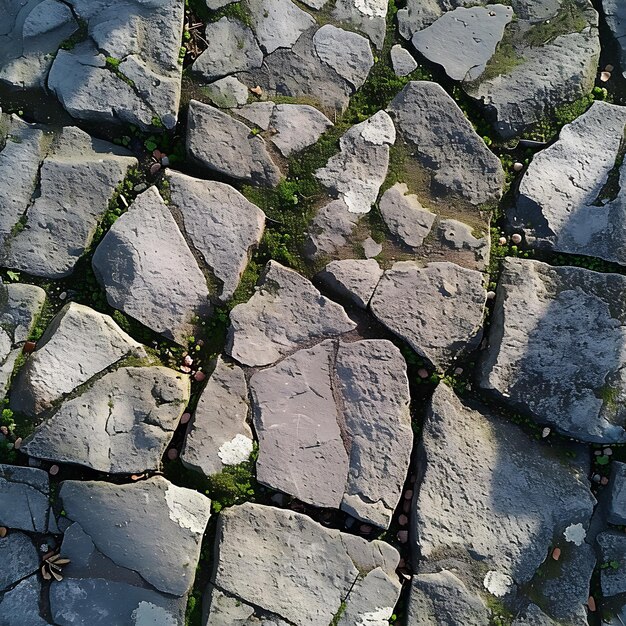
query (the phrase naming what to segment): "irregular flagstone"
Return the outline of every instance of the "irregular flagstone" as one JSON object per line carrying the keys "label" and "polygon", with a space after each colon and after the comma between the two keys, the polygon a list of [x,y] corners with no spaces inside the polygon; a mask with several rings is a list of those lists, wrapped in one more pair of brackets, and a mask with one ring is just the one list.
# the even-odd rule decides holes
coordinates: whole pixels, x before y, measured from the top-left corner
{"label": "irregular flagstone", "polygon": [[326,130],[333,126],[332,122],[322,113],[312,106],[295,104],[279,104],[274,107],[270,121],[269,126],[274,133],[269,140],[277,147],[283,156],[288,157],[315,143]]}
{"label": "irregular flagstone", "polygon": [[484,236],[480,237],[475,237],[472,229],[469,225],[454,219],[444,219],[439,222],[437,229],[437,236],[440,242],[447,248],[460,252],[466,260],[469,266],[482,271],[486,269],[489,263],[490,247],[490,240],[489,233],[485,232]]}
{"label": "irregular flagstone", "polygon": [[425,268],[421,268],[413,261],[396,262],[391,269],[385,272],[376,289],[370,303],[371,311],[380,322],[404,340],[419,354],[427,358],[440,370],[446,370],[462,352],[474,345],[479,338],[486,296],[482,273],[447,262],[428,263]]}
{"label": "irregular flagstone", "polygon": [[229,185],[214,181],[207,181],[190,177],[168,169],[166,176],[169,183],[170,201],[181,213],[185,232],[195,250],[201,255],[213,274],[222,284],[220,299],[225,300],[231,298],[247,265],[252,248],[260,242],[265,227],[265,215],[258,207],[250,202],[239,192]]}
{"label": "irregular flagstone", "polygon": [[50,623],[41,616],[39,608],[41,597],[41,585],[36,575],[33,575],[21,581],[12,589],[6,592],[0,600],[0,614],[3,626],[50,626]]}
{"label": "irregular flagstone", "polygon": [[[498,577],[508,578],[521,588],[532,579],[548,555],[550,546],[560,546],[568,565],[557,578],[562,593],[559,598],[557,590],[549,594],[546,612],[560,612],[562,598],[568,598],[571,588],[587,575],[583,598],[578,587],[577,604],[569,602],[569,610],[584,610],[593,563],[584,573],[576,566],[590,558],[590,546],[582,541],[577,545],[566,540],[564,530],[579,523],[583,529],[588,526],[595,503],[586,478],[587,468],[564,464],[556,452],[530,438],[513,424],[462,404],[450,388],[440,383],[434,393],[426,417],[418,461],[419,473],[411,520],[414,546],[422,560],[432,562],[447,558],[454,558],[474,584],[482,588],[486,569]],[[546,577],[540,577],[538,584],[543,585]]]}
{"label": "irregular flagstone", "polygon": [[626,580],[623,573],[626,566],[626,534],[615,531],[609,531],[598,534],[597,538],[597,542],[600,548],[602,568],[600,572],[602,593],[606,597],[626,593]]}
{"label": "irregular flagstone", "polygon": [[624,169],[617,164],[623,149],[622,145],[626,123],[626,111],[623,107],[596,101],[586,113],[562,129],[558,141],[536,155],[521,181],[515,209],[508,216],[515,227],[524,229],[526,240],[533,245],[567,253],[588,255],[619,263],[626,264],[624,228],[626,199],[625,193],[618,185],[616,190],[607,188],[613,176],[622,176]]}
{"label": "irregular flagstone", "polygon": [[269,365],[308,342],[342,334],[353,330],[356,326],[341,307],[323,296],[306,278],[274,261],[269,261],[258,284],[259,288],[248,302],[234,307],[230,315],[231,324],[228,331],[226,352],[244,365],[255,366]]}
{"label": "irregular flagstone", "polygon": [[333,200],[320,208],[308,227],[308,235],[304,250],[305,255],[310,259],[315,259],[325,255],[332,256],[348,244],[355,227],[359,220],[359,215],[351,212],[343,200]]}
{"label": "irregular flagstone", "polygon": [[136,124],[145,129],[163,126],[169,130],[175,126],[180,98],[182,67],[178,60],[183,27],[184,4],[178,0],[159,0],[149,5],[139,0],[131,0],[120,6],[112,6],[97,0],[70,0],[76,16],[87,23],[88,39],[70,50],[59,50],[49,73],[48,86],[72,117],[91,123],[105,122]]}
{"label": "irregular flagstone", "polygon": [[623,304],[626,285],[626,278],[618,274],[600,273],[573,267],[552,267],[540,262],[510,258],[505,260],[498,287],[495,308],[490,328],[489,345],[481,366],[480,385],[494,393],[506,402],[524,410],[539,422],[552,424],[561,432],[584,441],[601,442],[626,442],[623,400],[626,393],[624,366],[626,338],[626,311]]}
{"label": "irregular flagstone", "polygon": [[24,283],[12,283],[3,285],[0,279],[0,325],[11,336],[13,345],[21,344],[27,340],[43,308],[46,297],[46,292],[38,286]]}
{"label": "irregular flagstone", "polygon": [[[345,599],[346,609],[355,619],[352,624],[365,623],[374,611],[386,615],[394,606],[401,589],[394,572],[399,559],[398,553],[389,545],[379,541],[367,542],[360,538],[325,528],[303,514],[248,503],[224,510],[218,520],[216,566],[212,581],[216,588],[258,608],[275,614],[297,626],[327,626],[339,612],[341,604]],[[370,585],[379,591],[381,600],[389,604],[372,607],[375,602],[374,596],[370,596],[367,603],[359,608],[351,599],[352,593],[358,594]],[[353,585],[360,577],[361,581],[353,590]],[[211,604],[208,615],[214,611]]]}
{"label": "irregular flagstone", "polygon": [[210,500],[196,491],[175,486],[159,475],[144,481],[123,485],[91,481],[66,481],[62,483],[59,495],[68,519],[79,524],[81,528],[89,537],[99,552],[120,567],[135,572],[161,593],[176,596],[185,596],[192,586],[202,538],[210,514]]}
{"label": "irregular flagstone", "polygon": [[208,476],[221,472],[225,466],[235,465],[248,460],[253,450],[253,434],[246,421],[249,408],[247,383],[242,369],[236,365],[231,365],[218,358],[216,366],[200,397],[194,416],[187,433],[181,459],[184,465],[201,472]]}
{"label": "irregular flagstone", "polygon": [[513,18],[513,8],[499,4],[492,4],[485,7],[477,6],[469,8],[460,7],[447,12],[430,26],[415,33],[410,41],[418,52],[432,62],[442,66],[449,77],[456,81],[466,80],[470,81],[479,77],[496,50],[497,45],[503,37],[505,27]]}
{"label": "irregular flagstone", "polygon": [[190,388],[189,378],[164,367],[128,367],[105,375],[78,397],[66,402],[25,441],[22,448],[28,455],[58,462],[77,463],[105,473],[139,473],[160,468],[162,455],[170,441],[189,398]]}
{"label": "irregular flagstone", "polygon": [[146,357],[146,353],[142,346],[136,342],[116,325],[110,316],[99,313],[85,306],[75,303],[69,303],[54,318],[37,344],[37,348],[20,371],[12,387],[11,405],[13,409],[32,416],[50,407],[58,400],[109,367],[128,356]]}
{"label": "irregular flagstone", "polygon": [[2,464],[0,468],[0,526],[31,532],[44,533],[48,531],[49,501],[49,482],[48,475],[45,471],[34,468],[6,465]]}
{"label": "irregular flagstone", "polygon": [[338,0],[333,9],[332,16],[340,22],[348,23],[361,32],[369,37],[378,49],[382,49],[386,32],[386,18],[388,6],[386,0]]}
{"label": "irregular flagstone", "polygon": [[431,180],[429,195],[445,193],[455,196],[474,205],[495,201],[501,197],[504,180],[504,174],[500,161],[487,147],[484,142],[477,134],[461,110],[440,85],[427,81],[414,81],[407,84],[404,88],[392,101],[388,109],[393,118],[400,137],[416,150],[415,158]]}
{"label": "irregular flagstone", "polygon": [[387,113],[380,111],[373,116],[349,129],[340,139],[340,152],[329,159],[325,167],[318,169],[315,173],[316,178],[335,196],[344,201],[349,210],[354,213],[368,213],[376,200],[380,187],[386,178],[389,161],[389,149],[395,143],[396,135],[393,123]]}
{"label": "irregular flagstone", "polygon": [[92,264],[96,277],[105,290],[108,303],[115,308],[119,309],[153,330],[181,344],[186,342],[188,336],[194,333],[196,317],[210,313],[209,291],[206,280],[167,206],[154,185],[137,197],[127,212],[115,221],[98,246],[92,258]]}
{"label": "irregular flagstone", "polygon": [[187,137],[186,143],[189,156],[205,168],[233,178],[262,185],[273,186],[277,184],[281,176],[280,171],[271,159],[262,137],[252,134],[247,126],[215,108],[193,100],[189,104]]}
{"label": "irregular flagstone", "polygon": [[530,604],[525,610],[521,611],[512,624],[512,626],[559,626],[556,622],[542,612],[538,606],[534,604]]}
{"label": "irregular flagstone", "polygon": [[374,259],[358,260],[347,259],[333,261],[326,266],[323,271],[318,274],[317,278],[329,289],[340,297],[349,300],[357,306],[364,309],[366,308],[382,275],[383,271]]}
{"label": "irregular flagstone", "polygon": [[2,565],[0,569],[0,593],[5,591],[16,583],[38,570],[40,565],[37,549],[30,538],[21,532],[12,532],[0,540],[0,561]]}
{"label": "irregular flagstone", "polygon": [[610,475],[611,490],[609,499],[607,519],[611,524],[618,525],[626,525],[626,463],[614,461],[611,465],[611,477]]}
{"label": "irregular flagstone", "polygon": [[246,104],[249,94],[248,88],[236,78],[233,76],[227,76],[207,85],[204,89],[204,93],[216,107],[229,109]]}
{"label": "irregular flagstone", "polygon": [[67,126],[53,141],[52,147],[41,163],[39,174],[31,191],[34,196],[21,205],[19,215],[15,214],[11,232],[4,240],[4,251],[0,253],[0,263],[5,266],[25,271],[34,275],[52,278],[61,278],[70,274],[76,263],[91,243],[98,223],[106,211],[116,188],[125,178],[128,168],[137,164],[137,160],[124,149],[91,137],[77,128]]}
{"label": "irregular flagstone", "polygon": [[393,70],[397,76],[401,77],[406,76],[413,72],[417,67],[417,63],[409,51],[404,48],[399,44],[395,44],[391,49],[390,53]]}
{"label": "irregular flagstone", "polygon": [[206,620],[205,626],[222,626],[226,624],[261,624],[261,626],[290,626],[289,623],[266,611],[261,611],[242,601],[237,597],[224,593],[209,583],[203,601],[203,606],[210,607]]}
{"label": "irregular flagstone", "polygon": [[610,30],[620,49],[620,64],[622,68],[622,74],[626,69],[626,46],[624,42],[624,37],[626,34],[626,6],[619,0],[602,0],[601,6],[605,17],[606,22]]}

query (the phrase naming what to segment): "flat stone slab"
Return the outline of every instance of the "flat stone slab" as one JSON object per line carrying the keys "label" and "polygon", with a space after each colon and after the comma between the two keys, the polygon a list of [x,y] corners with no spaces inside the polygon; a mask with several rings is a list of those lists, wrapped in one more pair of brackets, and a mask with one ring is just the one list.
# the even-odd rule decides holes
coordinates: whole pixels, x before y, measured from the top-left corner
{"label": "flat stone slab", "polygon": [[[382,616],[392,611],[400,591],[400,586],[394,571],[399,559],[396,549],[381,541],[367,542],[361,538],[325,528],[304,515],[286,510],[247,503],[223,511],[218,518],[216,567],[212,579],[215,588],[263,611],[269,612],[290,623],[317,626],[327,626],[339,612],[343,601],[355,619],[352,624],[360,623],[371,615],[373,595],[360,609],[351,602],[352,593],[358,594],[362,587],[372,584],[387,604],[377,607]],[[319,566],[312,568],[310,562],[310,552],[313,545]],[[209,607],[209,624],[214,607],[212,603]],[[353,588],[353,584],[360,578],[359,583]]]}
{"label": "flat stone slab", "polygon": [[366,35],[379,50],[383,48],[386,32],[386,20],[388,4],[385,0],[337,0],[334,6],[332,13],[333,18],[341,23],[346,23],[352,25],[354,29]]}
{"label": "flat stone slab", "polygon": [[392,101],[388,109],[393,118],[400,137],[416,151],[415,159],[431,180],[430,194],[451,194],[474,206],[496,201],[501,197],[504,180],[504,173],[499,159],[487,147],[482,139],[477,134],[461,110],[440,85],[427,81],[414,81],[407,84],[404,88]]}
{"label": "flat stone slab", "polygon": [[30,538],[22,532],[12,532],[0,540],[0,559],[2,564],[0,568],[0,593],[4,592],[16,583],[37,571],[40,566],[40,561],[37,549]]}
{"label": "flat stone slab", "polygon": [[288,157],[317,142],[321,135],[334,124],[322,113],[310,105],[292,104],[278,104],[273,109],[269,125],[272,134],[270,141],[276,146],[283,156]]}
{"label": "flat stone slab", "polygon": [[[410,424],[408,382],[404,373],[406,366],[399,350],[386,340],[365,340],[347,344],[325,341],[313,348],[299,351],[272,367],[254,374],[250,381],[255,429],[259,440],[258,481],[320,507],[340,508],[357,518],[383,528],[388,527],[403,486],[411,450],[412,436]],[[372,388],[371,380],[377,380],[376,389]]]}
{"label": "flat stone slab", "polygon": [[459,263],[480,271],[484,271],[488,268],[490,252],[490,237],[486,228],[483,236],[474,236],[474,229],[463,222],[453,219],[441,219],[437,225],[436,234],[438,241],[442,244],[443,248],[454,251],[459,253]]}
{"label": "flat stone slab", "polygon": [[478,271],[466,269],[449,262],[431,263],[422,268],[412,261],[401,261],[385,272],[378,285],[370,302],[370,308],[375,317],[390,330],[406,341],[419,354],[430,360],[442,372],[453,364],[454,360],[479,340],[486,297],[482,274]]}
{"label": "flat stone slab", "polygon": [[359,260],[348,259],[332,261],[316,276],[324,285],[328,289],[342,298],[351,302],[360,308],[366,308],[382,275],[383,271],[374,259]]}
{"label": "flat stone slab", "polygon": [[233,76],[227,76],[211,83],[203,88],[203,92],[213,105],[219,108],[226,109],[230,109],[246,104],[249,96],[249,91],[246,85]]}
{"label": "flat stone slab", "polygon": [[39,608],[41,597],[41,585],[37,575],[32,575],[18,583],[15,587],[5,593],[0,600],[0,613],[6,626],[50,626],[49,622],[41,617]]}
{"label": "flat stone slab", "polygon": [[24,442],[22,449],[30,456],[63,463],[77,463],[105,473],[142,473],[147,470],[158,470],[161,466],[161,459],[189,399],[190,387],[189,377],[164,367],[123,367],[102,377],[79,396],[67,401]]}
{"label": "flat stone slab", "polygon": [[349,244],[350,239],[355,227],[359,220],[359,215],[350,211],[344,200],[333,200],[320,208],[309,224],[307,239],[304,250],[306,256],[310,259],[315,259],[325,256],[332,256]]}
{"label": "flat stone slab", "polygon": [[185,466],[201,472],[207,476],[219,473],[227,466],[235,465],[248,460],[253,450],[253,434],[247,423],[249,407],[247,383],[243,370],[236,365],[228,364],[220,357],[212,374],[200,397],[193,419],[189,427],[181,455],[181,460]]}
{"label": "flat stone slab", "polygon": [[594,102],[588,111],[561,130],[558,141],[535,156],[521,182],[515,208],[510,211],[509,217],[513,225],[524,230],[528,242],[532,245],[557,251],[598,257],[609,261],[626,264],[623,240],[625,192],[618,186],[617,190],[606,189],[611,176],[623,176],[624,169],[616,164],[620,154],[626,123],[626,112],[623,107],[601,102]]}
{"label": "flat stone slab", "polygon": [[234,307],[230,315],[230,324],[225,352],[241,363],[250,366],[270,365],[305,344],[351,331],[357,326],[347,315],[342,307],[323,296],[306,278],[274,261],[269,261],[258,284],[259,288],[248,302]]}
{"label": "flat stone slab", "polygon": [[392,66],[394,71],[397,76],[402,77],[406,76],[413,72],[417,67],[417,63],[409,51],[398,44],[395,44],[390,51]]}
{"label": "flat stone slab", "polygon": [[[618,0],[602,0],[601,6],[605,17],[606,22],[610,30],[620,49],[620,63],[621,67],[626,69],[626,46],[623,38],[626,33],[626,6]],[[622,72],[626,71],[622,69]]]}
{"label": "flat stone slab", "polygon": [[34,468],[5,465],[0,465],[0,526],[35,533],[46,533],[48,529],[49,503],[49,481],[47,472]]}
{"label": "flat stone slab", "polygon": [[37,348],[19,372],[12,386],[11,405],[13,409],[32,416],[49,408],[57,401],[125,357],[131,356],[146,357],[144,348],[118,327],[110,316],[99,313],[85,306],[75,303],[69,303],[54,318],[37,344]]}
{"label": "flat stone slab", "polygon": [[265,225],[265,214],[234,188],[224,183],[193,178],[169,169],[165,176],[169,183],[170,201],[181,213],[185,234],[195,250],[201,255],[215,278],[222,283],[219,298],[225,300],[231,298],[247,265],[252,249],[258,245],[262,237]]}
{"label": "flat stone slab", "polygon": [[552,424],[560,432],[584,441],[599,442],[626,442],[626,432],[623,425],[623,400],[626,396],[626,382],[623,378],[624,360],[621,349],[625,342],[626,311],[623,306],[626,278],[618,274],[599,273],[572,267],[552,267],[537,261],[508,258],[503,263],[490,330],[489,343],[481,368],[480,385],[496,394],[503,401],[528,413],[538,422]]}
{"label": "flat stone slab", "polygon": [[92,264],[96,277],[105,290],[108,303],[139,321],[144,325],[178,343],[184,344],[196,327],[195,318],[211,311],[207,282],[168,207],[154,185],[138,196],[126,212],[115,221],[98,246],[92,258]]}
{"label": "flat stone slab", "polygon": [[614,461],[611,466],[611,478],[610,476],[611,491],[609,501],[608,515],[607,516],[609,522],[615,525],[626,525],[626,463]]}
{"label": "flat stone slab", "polygon": [[608,531],[599,534],[596,539],[600,549],[601,555],[601,570],[600,572],[602,592],[604,596],[614,596],[620,594],[626,593],[626,580],[624,577],[624,568],[626,568],[626,534],[615,531]]}

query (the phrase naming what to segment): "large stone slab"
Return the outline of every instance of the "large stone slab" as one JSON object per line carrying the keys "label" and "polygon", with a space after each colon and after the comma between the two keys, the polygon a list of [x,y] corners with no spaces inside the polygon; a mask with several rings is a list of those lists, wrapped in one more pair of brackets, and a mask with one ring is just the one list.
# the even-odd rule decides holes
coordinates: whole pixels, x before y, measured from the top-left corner
{"label": "large stone slab", "polygon": [[626,580],[624,576],[624,568],[626,568],[626,534],[615,531],[608,531],[599,534],[596,539],[600,549],[602,567],[600,572],[602,593],[605,597],[613,596],[626,593]]}
{"label": "large stone slab", "polygon": [[382,49],[386,32],[386,19],[388,4],[383,0],[338,0],[335,4],[332,13],[333,18],[340,22],[349,24],[357,30],[368,36],[378,49]]}
{"label": "large stone slab", "polygon": [[310,105],[292,104],[278,104],[273,109],[269,124],[272,134],[270,141],[276,146],[283,156],[288,157],[315,143],[326,130],[333,126],[332,122],[322,113]]}
{"label": "large stone slab", "polygon": [[39,555],[37,549],[30,538],[22,532],[12,532],[0,540],[0,593],[5,591],[21,580],[25,578],[39,569]]}
{"label": "large stone slab", "polygon": [[259,282],[259,288],[247,303],[237,305],[231,312],[226,348],[227,353],[244,365],[255,366],[269,365],[303,345],[312,341],[339,335],[353,330],[357,325],[349,319],[342,307],[326,298],[304,277],[274,261],[269,261]]}
{"label": "large stone slab", "polygon": [[623,306],[626,280],[622,275],[597,273],[585,269],[570,267],[552,267],[540,262],[508,258],[504,263],[490,329],[489,346],[483,360],[480,384],[506,402],[530,414],[536,421],[553,425],[561,432],[585,441],[604,442],[626,442],[623,399],[626,395],[626,382],[624,378],[624,347],[626,340],[626,310]]}
{"label": "large stone slab", "polygon": [[[363,539],[323,527],[303,514],[247,503],[223,511],[219,516],[216,543],[216,567],[211,581],[217,589],[261,610],[272,613],[294,625],[327,626],[340,611],[340,606],[344,601],[354,620],[351,624],[363,623],[378,611],[385,616],[392,610],[401,589],[394,571],[399,559],[398,553],[389,545],[379,541],[367,542]],[[356,596],[364,585],[372,584],[380,596],[371,595],[361,607],[350,601],[353,592]],[[372,609],[376,599],[381,599],[384,603]],[[212,603],[209,609],[209,624],[214,609]],[[312,568],[312,555],[316,562]]]}
{"label": "large stone slab", "polygon": [[7,465],[0,465],[0,526],[35,533],[46,533],[48,529],[49,503],[49,485],[48,474],[40,469]]}
{"label": "large stone slab", "polygon": [[535,246],[568,253],[599,257],[609,261],[626,264],[626,251],[624,234],[626,195],[618,183],[615,189],[606,188],[613,178],[622,175],[624,169],[619,164],[626,122],[626,111],[623,107],[596,101],[585,114],[563,128],[557,142],[537,154],[533,159],[520,184],[516,207],[508,214],[513,225],[524,230],[528,242]]}
{"label": "large stone slab", "polygon": [[41,592],[41,585],[37,576],[32,575],[20,582],[0,599],[0,614],[3,620],[3,626],[50,626],[49,622],[41,616],[40,610]]}
{"label": "large stone slab", "polygon": [[111,306],[124,312],[153,330],[181,344],[186,343],[187,337],[194,334],[196,316],[205,315],[211,311],[207,282],[165,202],[154,185],[137,197],[127,212],[117,219],[100,243],[92,258],[92,264],[96,277],[106,292],[107,300]]}
{"label": "large stone slab", "polygon": [[333,256],[340,250],[348,245],[355,227],[361,215],[351,212],[343,200],[333,200],[319,209],[309,225],[307,239],[304,250],[306,256],[310,259],[317,259],[321,257]]}
{"label": "large stone slab", "polygon": [[348,300],[360,308],[366,308],[383,273],[376,260],[372,259],[360,260],[348,259],[333,261],[326,266],[323,271],[318,274],[317,278],[331,291],[341,298]]}
{"label": "large stone slab", "polygon": [[608,26],[620,49],[620,63],[623,74],[626,70],[626,46],[624,43],[624,35],[626,35],[626,6],[618,0],[602,0],[601,6]]}
{"label": "large stone slab", "polygon": [[391,269],[385,272],[378,285],[370,302],[371,311],[380,322],[408,343],[417,352],[428,359],[440,370],[444,371],[467,349],[475,344],[481,330],[486,293],[482,274],[478,271],[466,269],[449,262],[430,263],[421,269],[414,261],[396,262]]}
{"label": "large stone slab", "polygon": [[607,520],[614,525],[626,525],[626,463],[614,461],[611,467],[611,478],[610,476],[611,490],[609,500]]}

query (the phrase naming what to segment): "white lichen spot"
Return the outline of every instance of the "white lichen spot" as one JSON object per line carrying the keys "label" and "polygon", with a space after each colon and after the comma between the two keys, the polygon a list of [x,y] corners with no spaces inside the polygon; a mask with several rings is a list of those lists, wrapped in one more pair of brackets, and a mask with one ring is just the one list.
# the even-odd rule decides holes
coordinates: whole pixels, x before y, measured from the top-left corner
{"label": "white lichen spot", "polygon": [[567,541],[573,543],[577,546],[581,546],[584,541],[586,536],[586,532],[582,524],[578,523],[579,524],[573,524],[569,526],[565,529],[564,536]]}
{"label": "white lichen spot", "polygon": [[355,0],[354,7],[363,15],[369,17],[385,17],[387,12],[387,2],[379,0]]}
{"label": "white lichen spot", "polygon": [[131,616],[133,620],[133,626],[177,626],[178,622],[176,618],[168,611],[162,607],[146,601],[141,601],[138,606],[133,612]]}
{"label": "white lichen spot", "polygon": [[483,583],[485,588],[493,595],[497,597],[503,597],[510,591],[514,584],[513,578],[503,573],[493,570],[489,570],[485,576]]}
{"label": "white lichen spot", "polygon": [[238,434],[230,441],[226,442],[220,446],[218,453],[220,459],[224,465],[236,465],[245,461],[248,460],[253,450],[253,440],[242,434]]}
{"label": "white lichen spot", "polygon": [[181,528],[186,528],[197,534],[202,534],[205,529],[205,524],[192,508],[192,504],[188,502],[188,498],[183,489],[170,485],[165,492],[165,497],[168,509],[170,519],[178,524]]}
{"label": "white lichen spot", "polygon": [[393,607],[385,607],[381,608],[377,607],[374,611],[365,612],[359,616],[355,626],[388,626],[391,617],[393,613]]}

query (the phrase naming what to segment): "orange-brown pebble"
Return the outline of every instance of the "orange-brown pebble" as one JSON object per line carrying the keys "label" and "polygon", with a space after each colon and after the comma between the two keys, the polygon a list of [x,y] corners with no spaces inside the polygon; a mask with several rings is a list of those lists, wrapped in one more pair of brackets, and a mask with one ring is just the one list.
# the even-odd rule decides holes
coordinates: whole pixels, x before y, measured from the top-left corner
{"label": "orange-brown pebble", "polygon": [[553,550],[552,554],[552,558],[556,561],[558,561],[560,557],[561,553],[561,549],[557,547]]}
{"label": "orange-brown pebble", "polygon": [[595,612],[596,610],[596,604],[595,600],[593,596],[589,596],[587,603],[590,612]]}

